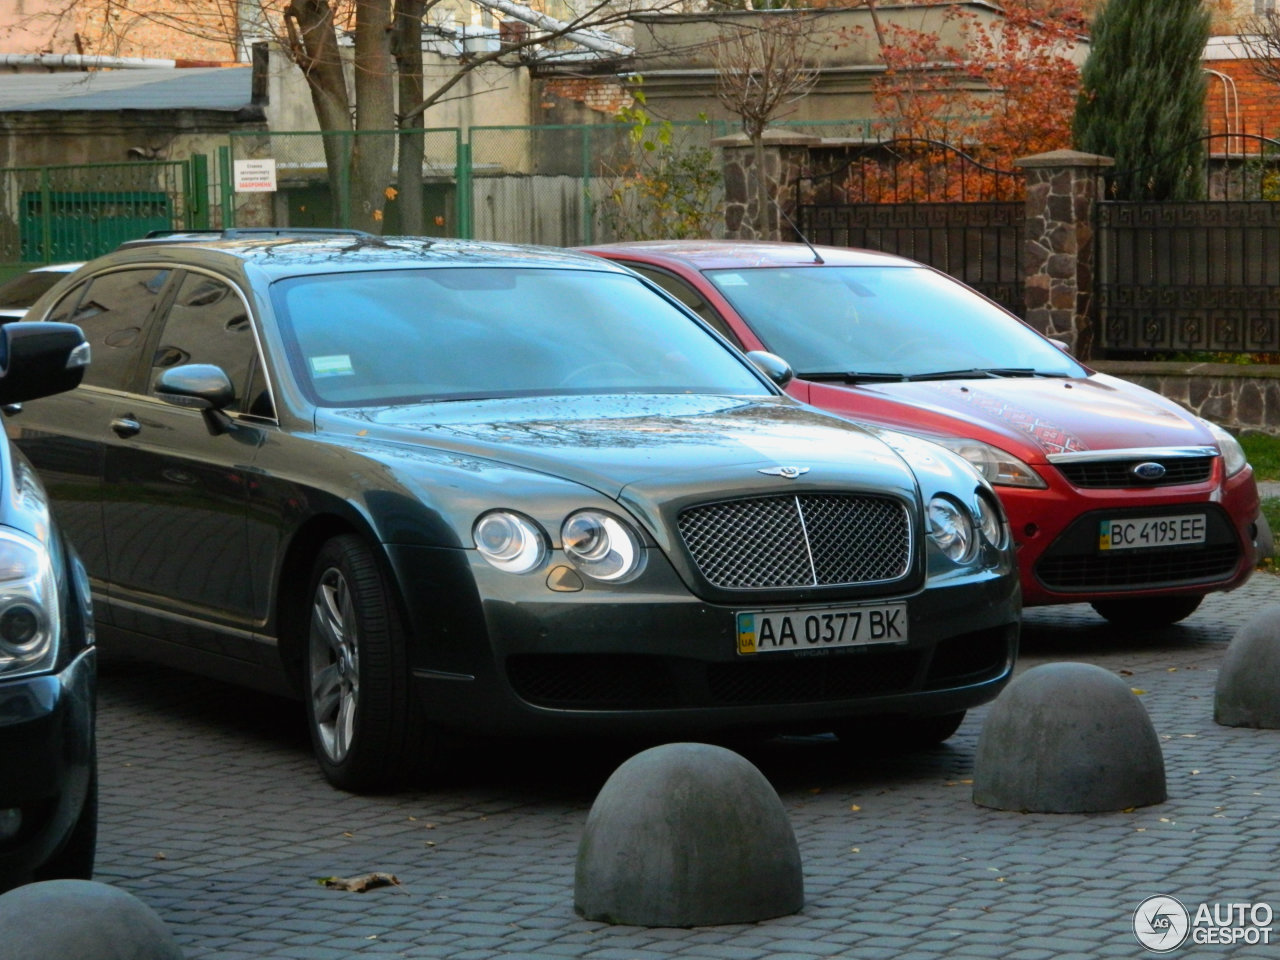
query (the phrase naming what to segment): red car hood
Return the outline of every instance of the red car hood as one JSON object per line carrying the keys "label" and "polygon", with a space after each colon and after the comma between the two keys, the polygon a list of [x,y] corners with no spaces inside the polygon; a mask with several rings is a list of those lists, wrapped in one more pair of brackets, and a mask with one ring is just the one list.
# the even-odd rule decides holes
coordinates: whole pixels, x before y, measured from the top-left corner
{"label": "red car hood", "polygon": [[1160,447],[1212,446],[1215,441],[1207,428],[1177,405],[1145,389],[1101,373],[1082,378],[1021,378],[930,381],[846,386],[795,381],[792,392],[819,407],[847,416],[911,430],[963,436],[992,442],[1027,460],[1043,461],[1046,455],[1073,451]]}

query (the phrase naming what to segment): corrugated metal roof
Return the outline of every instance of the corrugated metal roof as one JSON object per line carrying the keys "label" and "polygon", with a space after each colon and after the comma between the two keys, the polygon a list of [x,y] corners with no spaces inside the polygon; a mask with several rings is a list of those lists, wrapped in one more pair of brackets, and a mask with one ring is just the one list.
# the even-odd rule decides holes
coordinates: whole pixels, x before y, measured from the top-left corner
{"label": "corrugated metal roof", "polygon": [[71,110],[96,111],[193,109],[235,111],[247,106],[251,100],[252,68],[247,67],[101,70],[89,72],[24,73],[0,74],[0,112]]}

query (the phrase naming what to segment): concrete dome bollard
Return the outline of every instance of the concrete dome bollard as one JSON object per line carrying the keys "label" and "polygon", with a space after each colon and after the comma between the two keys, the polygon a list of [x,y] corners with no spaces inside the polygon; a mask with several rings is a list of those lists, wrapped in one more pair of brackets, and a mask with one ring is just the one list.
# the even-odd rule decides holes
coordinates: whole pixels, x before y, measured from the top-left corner
{"label": "concrete dome bollard", "polygon": [[790,823],[775,791],[757,767],[733,751],[707,744],[673,743],[646,750],[623,763],[604,784],[589,814],[578,852],[574,907],[585,919],[653,927],[682,927],[753,922],[798,912],[804,905],[803,879],[799,849]]}
{"label": "concrete dome bollard", "polygon": [[1232,639],[1221,665],[1215,687],[1214,718],[1217,723],[1225,726],[1280,729],[1280,605],[1270,605],[1262,609],[1243,626]]}
{"label": "concrete dome bollard", "polygon": [[979,805],[1006,810],[1060,813],[1105,812],[1159,803],[1167,798],[1164,763],[1160,743],[1144,707],[1124,681],[1099,666],[1063,661],[1034,667],[1014,679],[994,703],[980,733],[975,759],[973,801]]}
{"label": "concrete dome bollard", "polygon": [[182,960],[182,951],[162,920],[154,911],[129,893],[104,883],[82,880],[54,880],[23,885],[0,896],[0,960]]}

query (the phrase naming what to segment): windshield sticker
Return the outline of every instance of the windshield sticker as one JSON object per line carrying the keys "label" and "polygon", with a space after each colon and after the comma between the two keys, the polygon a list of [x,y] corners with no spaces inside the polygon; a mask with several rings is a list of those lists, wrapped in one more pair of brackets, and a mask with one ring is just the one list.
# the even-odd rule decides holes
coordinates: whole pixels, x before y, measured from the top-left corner
{"label": "windshield sticker", "polygon": [[354,371],[349,355],[314,356],[309,360],[312,376],[318,379],[328,377],[353,375]]}
{"label": "windshield sticker", "polygon": [[737,274],[727,273],[719,273],[714,277],[716,285],[722,288],[727,287],[744,287],[749,285],[746,279]]}

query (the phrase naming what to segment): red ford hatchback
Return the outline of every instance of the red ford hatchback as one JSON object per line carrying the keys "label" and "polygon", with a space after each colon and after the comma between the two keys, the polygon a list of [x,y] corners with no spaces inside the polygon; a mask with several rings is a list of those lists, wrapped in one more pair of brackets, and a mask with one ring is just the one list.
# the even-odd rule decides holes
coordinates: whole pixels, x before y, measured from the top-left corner
{"label": "red ford hatchback", "polygon": [[1015,533],[1025,605],[1089,601],[1102,616],[1119,623],[1154,625],[1176,622],[1194,611],[1206,593],[1242,585],[1255,567],[1260,532],[1259,501],[1253,474],[1238,443],[1225,431],[1144,388],[1091,370],[1000,307],[937,270],[903,258],[874,252],[793,244],[720,241],[658,241],[594,246],[589,251],[631,267],[673,294],[745,350],[768,350],[784,358],[797,373],[787,390],[802,400],[855,419],[932,439],[964,455],[998,489]]}

